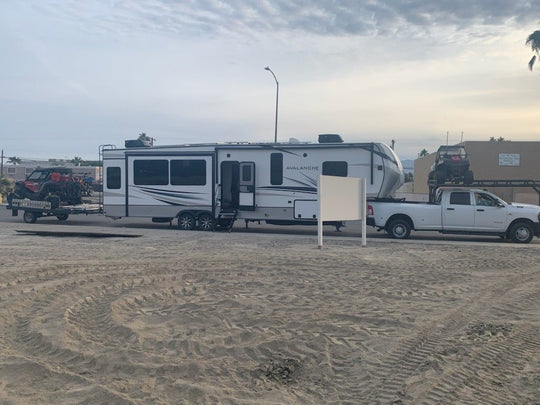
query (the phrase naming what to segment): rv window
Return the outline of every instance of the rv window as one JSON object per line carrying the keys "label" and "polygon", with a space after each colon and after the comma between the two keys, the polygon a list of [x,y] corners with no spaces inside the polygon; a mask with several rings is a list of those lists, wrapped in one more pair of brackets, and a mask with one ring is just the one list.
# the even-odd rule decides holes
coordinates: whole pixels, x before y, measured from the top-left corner
{"label": "rv window", "polygon": [[134,160],[134,185],[168,185],[168,160]]}
{"label": "rv window", "polygon": [[450,204],[457,205],[469,205],[471,204],[470,197],[470,192],[466,191],[468,192],[452,192],[450,196]]}
{"label": "rv window", "polygon": [[322,174],[325,175],[334,176],[347,177],[348,173],[348,167],[347,162],[343,161],[329,161],[323,162],[322,169]]}
{"label": "rv window", "polygon": [[271,153],[271,166],[270,170],[271,182],[272,185],[279,185],[283,184],[283,157],[282,153]]}
{"label": "rv window", "polygon": [[245,182],[250,182],[252,181],[251,176],[252,170],[252,166],[246,164],[246,165],[241,166],[242,168],[242,181]]}
{"label": "rv window", "polygon": [[206,185],[206,160],[171,160],[170,165],[170,177],[172,185]]}
{"label": "rv window", "polygon": [[121,168],[119,167],[108,167],[106,173],[106,187],[109,189],[120,189],[121,187]]}

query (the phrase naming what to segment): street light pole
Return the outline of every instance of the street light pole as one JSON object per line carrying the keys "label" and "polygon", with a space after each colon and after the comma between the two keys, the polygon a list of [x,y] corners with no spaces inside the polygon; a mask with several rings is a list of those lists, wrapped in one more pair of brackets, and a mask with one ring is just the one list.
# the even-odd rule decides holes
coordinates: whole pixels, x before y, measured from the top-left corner
{"label": "street light pole", "polygon": [[264,69],[270,72],[274,78],[276,83],[276,98],[275,117],[275,135],[274,142],[277,143],[277,134],[278,114],[278,110],[279,90],[279,83],[274,73],[270,68],[269,66],[268,66]]}

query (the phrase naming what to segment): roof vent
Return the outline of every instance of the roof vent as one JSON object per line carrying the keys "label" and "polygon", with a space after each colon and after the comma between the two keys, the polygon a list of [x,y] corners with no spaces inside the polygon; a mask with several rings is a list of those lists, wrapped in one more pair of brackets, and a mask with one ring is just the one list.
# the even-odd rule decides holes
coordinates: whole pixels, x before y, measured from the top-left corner
{"label": "roof vent", "polygon": [[319,134],[318,137],[318,142],[321,143],[343,143],[343,141],[340,135],[338,134]]}

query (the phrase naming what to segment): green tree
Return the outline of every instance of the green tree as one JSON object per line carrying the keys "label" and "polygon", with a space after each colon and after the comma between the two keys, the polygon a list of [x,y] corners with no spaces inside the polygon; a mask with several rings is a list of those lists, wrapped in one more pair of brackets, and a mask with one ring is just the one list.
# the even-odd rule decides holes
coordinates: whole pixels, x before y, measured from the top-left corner
{"label": "green tree", "polygon": [[153,143],[155,140],[155,138],[147,136],[146,133],[143,132],[139,134],[138,140],[140,140],[144,142],[148,142],[151,145],[153,145]]}
{"label": "green tree", "polygon": [[421,150],[419,154],[420,157],[423,157],[428,155],[429,153],[425,148]]}
{"label": "green tree", "polygon": [[537,30],[530,34],[527,39],[525,44],[531,46],[532,51],[536,53],[531,59],[528,64],[529,69],[532,71],[536,60],[537,56],[540,56],[540,30]]}
{"label": "green tree", "polygon": [[0,176],[0,196],[5,197],[7,196],[7,194],[13,191],[14,182],[12,179],[2,176]]}
{"label": "green tree", "polygon": [[406,172],[404,175],[404,181],[405,183],[412,182],[414,181],[414,177],[413,173],[409,172]]}
{"label": "green tree", "polygon": [[15,165],[20,164],[22,163],[22,159],[14,156],[12,157],[8,157],[8,163],[11,164]]}
{"label": "green tree", "polygon": [[75,156],[71,161],[71,163],[77,166],[81,166],[84,162],[84,161],[81,157],[77,156]]}

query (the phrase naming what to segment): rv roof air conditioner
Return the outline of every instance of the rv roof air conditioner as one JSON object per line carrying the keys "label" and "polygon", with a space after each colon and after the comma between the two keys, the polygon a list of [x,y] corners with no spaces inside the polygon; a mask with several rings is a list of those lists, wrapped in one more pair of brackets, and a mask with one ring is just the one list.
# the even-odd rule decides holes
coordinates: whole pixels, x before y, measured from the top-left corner
{"label": "rv roof air conditioner", "polygon": [[318,142],[321,143],[343,143],[343,140],[339,134],[319,134],[318,137]]}
{"label": "rv roof air conditioner", "polygon": [[133,140],[125,140],[125,148],[134,148],[147,147],[151,147],[152,145],[149,141],[137,139]]}

